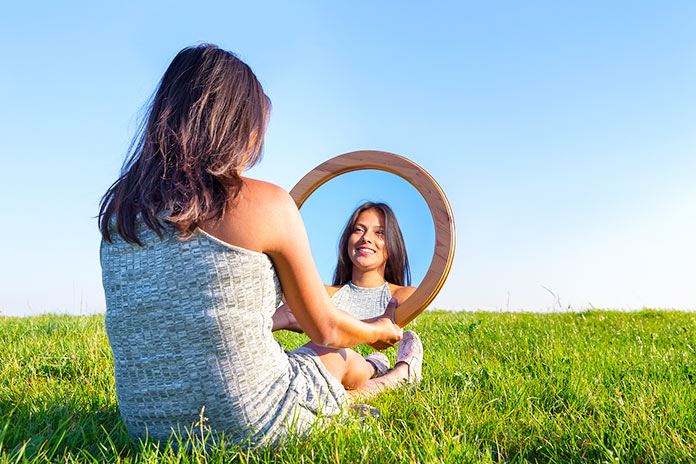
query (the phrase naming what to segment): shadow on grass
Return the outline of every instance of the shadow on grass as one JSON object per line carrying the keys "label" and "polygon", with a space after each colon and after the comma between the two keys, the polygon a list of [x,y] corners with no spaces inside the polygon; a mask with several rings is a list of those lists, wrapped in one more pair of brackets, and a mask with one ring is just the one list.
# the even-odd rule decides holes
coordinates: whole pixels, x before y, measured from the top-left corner
{"label": "shadow on grass", "polygon": [[46,460],[50,461],[66,454],[85,457],[89,460],[117,460],[137,452],[141,446],[130,439],[116,407],[96,410],[86,410],[74,405],[45,405],[29,404],[21,401],[15,404],[0,400],[0,454],[15,462],[25,460],[37,462]]}
{"label": "shadow on grass", "polygon": [[[15,404],[0,400],[0,461],[21,462],[35,462],[70,461],[70,458],[88,462],[118,462],[125,459],[137,462],[166,461],[184,462],[217,459],[222,462],[237,459],[265,462],[274,459],[274,450],[267,446],[255,448],[235,445],[225,440],[224,434],[217,439],[206,429],[191,431],[184,430],[175,434],[166,442],[144,441],[131,439],[116,407],[88,411],[75,405],[46,405],[42,408],[22,403]],[[297,439],[287,442],[298,444]]]}

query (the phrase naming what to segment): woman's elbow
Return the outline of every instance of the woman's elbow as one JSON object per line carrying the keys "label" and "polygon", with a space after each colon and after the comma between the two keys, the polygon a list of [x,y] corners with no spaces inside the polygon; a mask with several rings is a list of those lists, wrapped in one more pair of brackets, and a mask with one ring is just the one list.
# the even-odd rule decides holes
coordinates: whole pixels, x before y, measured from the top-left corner
{"label": "woman's elbow", "polygon": [[318,345],[330,348],[345,348],[344,344],[341,341],[340,331],[334,326],[330,325],[327,325],[323,327],[318,327],[314,334],[310,335],[312,342]]}

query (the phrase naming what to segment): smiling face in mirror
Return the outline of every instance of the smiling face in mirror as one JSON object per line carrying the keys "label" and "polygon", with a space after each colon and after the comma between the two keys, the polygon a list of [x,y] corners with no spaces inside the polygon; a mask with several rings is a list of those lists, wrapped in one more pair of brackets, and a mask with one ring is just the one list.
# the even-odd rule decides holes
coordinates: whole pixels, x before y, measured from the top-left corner
{"label": "smiling face in mirror", "polygon": [[[375,286],[369,281],[372,276],[378,279],[373,283],[383,284],[386,279],[384,276],[388,258],[385,239],[384,215],[376,209],[364,209],[358,216],[353,226],[348,226],[346,231],[348,236],[346,253],[352,265],[351,280],[357,285],[364,287]],[[337,268],[336,274],[341,275]],[[341,284],[342,282],[336,282],[333,284]]]}
{"label": "smiling face in mirror", "polygon": [[307,229],[313,255],[323,281],[333,285],[328,289],[338,307],[364,319],[382,314],[391,296],[396,297],[401,304],[416,288],[409,286],[412,274],[414,283],[419,284],[427,271],[434,249],[434,227],[429,209],[418,191],[401,177],[375,169],[345,173],[329,181],[312,194],[300,209]]}
{"label": "smiling face in mirror", "polygon": [[410,271],[407,253],[402,234],[397,219],[391,208],[385,203],[367,202],[357,208],[348,221],[340,239],[338,249],[339,256],[333,280],[333,286],[342,285],[350,281],[361,287],[374,287],[384,284],[385,281],[399,286],[410,285]]}

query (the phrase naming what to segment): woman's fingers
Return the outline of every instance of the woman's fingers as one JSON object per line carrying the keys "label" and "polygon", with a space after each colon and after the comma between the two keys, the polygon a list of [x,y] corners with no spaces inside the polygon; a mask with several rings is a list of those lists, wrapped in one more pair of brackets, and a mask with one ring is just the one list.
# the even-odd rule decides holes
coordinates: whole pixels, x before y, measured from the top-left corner
{"label": "woman's fingers", "polygon": [[380,340],[368,345],[378,350],[383,350],[388,348],[399,342],[403,336],[403,329],[396,324],[392,322],[390,318],[385,313],[374,321],[371,323],[379,327]]}
{"label": "woman's fingers", "polygon": [[383,318],[385,328],[384,333],[383,341],[392,345],[393,345],[401,340],[403,336],[403,329],[401,328],[392,321],[392,319],[385,318]]}
{"label": "woman's fingers", "polygon": [[393,344],[389,344],[382,342],[375,342],[377,343],[367,344],[371,347],[376,350],[381,351],[389,348],[394,345]]}

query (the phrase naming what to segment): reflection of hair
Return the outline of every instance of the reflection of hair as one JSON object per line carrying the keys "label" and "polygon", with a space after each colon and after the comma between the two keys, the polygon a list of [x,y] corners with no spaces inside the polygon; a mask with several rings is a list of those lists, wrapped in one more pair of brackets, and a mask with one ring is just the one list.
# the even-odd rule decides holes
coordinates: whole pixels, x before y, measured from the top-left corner
{"label": "reflection of hair", "polygon": [[353,264],[348,254],[348,241],[360,214],[368,210],[375,210],[380,211],[384,219],[385,241],[387,256],[387,261],[385,269],[385,281],[402,286],[411,284],[411,276],[407,253],[402,234],[396,217],[392,209],[385,203],[366,202],[357,208],[353,213],[342,233],[339,244],[339,256],[333,279],[333,286],[343,285],[351,281],[352,276]]}
{"label": "reflection of hair", "polygon": [[195,231],[200,221],[219,220],[225,212],[225,205],[239,193],[243,182],[236,171],[244,165],[249,167],[258,162],[262,154],[264,133],[270,108],[270,101],[250,68],[233,54],[212,45],[205,44],[181,50],[169,66],[160,82],[119,177],[102,198],[99,215],[99,224],[103,238],[110,243],[109,222],[115,216],[117,233],[129,242],[141,244],[135,232],[136,217],[140,215],[147,226],[161,235],[164,222],[175,226],[186,238]]}

